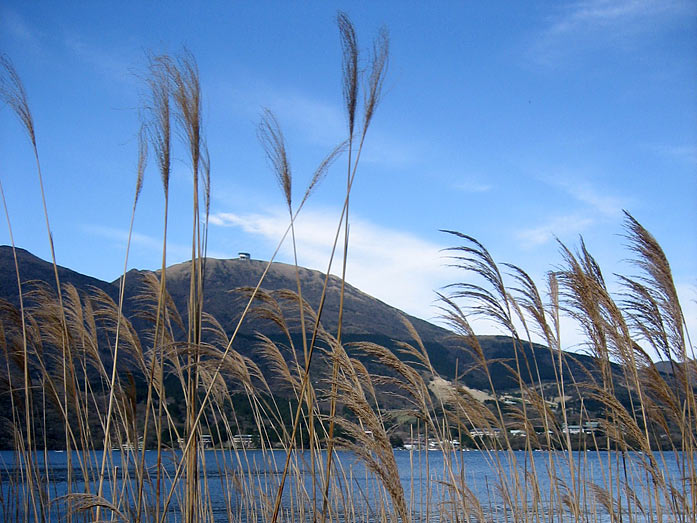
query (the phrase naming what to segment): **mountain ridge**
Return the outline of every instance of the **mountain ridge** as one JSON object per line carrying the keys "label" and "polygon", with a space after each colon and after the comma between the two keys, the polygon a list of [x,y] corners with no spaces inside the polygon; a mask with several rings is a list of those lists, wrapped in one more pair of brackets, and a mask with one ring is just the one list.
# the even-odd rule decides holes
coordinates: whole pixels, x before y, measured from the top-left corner
{"label": "mountain ridge", "polygon": [[[410,339],[410,334],[399,319],[403,317],[409,320],[424,339],[441,341],[453,335],[449,330],[408,314],[395,307],[364,292],[347,282],[345,286],[343,332],[347,334],[380,334],[404,341]],[[204,310],[217,312],[216,317],[224,327],[231,318],[229,312],[225,311],[222,303],[231,292],[247,287],[255,287],[267,266],[268,261],[238,258],[223,259],[207,257],[205,263]],[[280,262],[272,262],[260,288],[267,291],[290,290],[295,292],[297,288],[295,266]],[[167,267],[166,278],[168,290],[177,304],[184,304],[188,295],[190,272],[190,260]],[[303,267],[297,267],[303,298],[317,311],[326,275],[320,271]],[[330,274],[328,282],[321,324],[330,332],[335,331],[338,326],[339,296],[341,281],[339,277]],[[148,272],[159,276],[160,270],[155,271],[132,269],[126,273],[126,298],[132,297],[135,289]],[[110,283],[118,288],[120,277]]]}
{"label": "mountain ridge", "polygon": [[[394,349],[398,343],[414,343],[411,331],[403,324],[405,318],[412,323],[425,346],[435,370],[451,380],[456,368],[461,372],[474,365],[474,357],[453,332],[410,315],[365,293],[347,283],[345,287],[342,341],[347,343],[368,341]],[[268,262],[259,260],[206,258],[203,311],[212,315],[229,335],[235,330],[249,295],[238,292],[240,288],[255,287]],[[495,385],[504,389],[516,386],[503,362],[514,357],[514,345],[511,338],[504,336],[478,336],[488,359],[497,360],[489,366]],[[132,269],[126,273],[124,314],[134,322],[134,328],[142,334],[147,332],[148,324],[138,317],[140,306],[139,295],[143,292],[145,280],[150,274],[159,277],[159,271]],[[254,359],[258,332],[285,343],[281,332],[269,321],[255,318],[253,313],[244,319],[234,349]],[[56,288],[52,264],[23,249],[16,248],[22,282],[42,281],[50,287]],[[185,316],[189,296],[190,262],[183,262],[166,268],[167,289],[180,313]],[[120,278],[108,283],[63,267],[59,267],[58,272],[62,284],[72,284],[82,294],[90,294],[96,287],[118,302]],[[18,305],[17,282],[11,246],[0,246],[0,297]],[[295,266],[274,261],[269,269],[261,288],[268,292],[297,289]],[[339,298],[341,279],[330,274],[322,317],[322,326],[330,333],[335,333],[338,325]],[[325,275],[319,271],[298,267],[303,297],[314,309],[318,309]],[[517,349],[539,365],[542,379],[554,379],[554,362],[549,350],[539,345],[524,344]],[[459,376],[466,385],[481,389],[489,389],[489,383],[481,370]],[[300,342],[299,321],[290,319],[289,325],[296,342]],[[589,356],[573,354],[573,358],[586,367],[593,364]]]}
{"label": "mountain ridge", "polygon": [[[403,323],[402,317],[412,323],[425,343],[437,344],[439,350],[450,351],[445,342],[454,335],[446,329],[406,313],[346,283],[345,287],[342,331],[345,339],[377,338],[413,342],[411,334]],[[247,299],[240,289],[255,287],[268,265],[268,261],[235,258],[229,259],[205,258],[204,311],[214,316],[227,332],[232,332],[236,327]],[[50,288],[55,288],[55,278],[52,263],[42,259],[25,249],[15,248],[24,292],[30,288],[28,282],[43,282]],[[58,266],[60,283],[74,285],[80,292],[90,294],[93,288],[101,289],[117,303],[121,277],[109,282],[85,275],[63,266]],[[181,314],[185,314],[188,301],[190,270],[190,261],[170,265],[166,270],[167,289]],[[125,276],[124,312],[128,318],[138,313],[138,296],[143,292],[146,277],[153,274],[159,279],[161,270],[137,269],[129,269]],[[11,246],[0,246],[0,297],[19,305],[14,259]],[[273,262],[267,272],[261,287],[262,291],[297,290],[295,265]],[[326,275],[319,271],[302,267],[297,267],[303,298],[314,310],[318,309]],[[321,320],[323,326],[329,333],[337,331],[341,279],[330,274]],[[240,334],[253,338],[257,331],[268,331],[268,326],[250,316],[242,324]],[[299,334],[299,325],[290,321],[291,331]]]}

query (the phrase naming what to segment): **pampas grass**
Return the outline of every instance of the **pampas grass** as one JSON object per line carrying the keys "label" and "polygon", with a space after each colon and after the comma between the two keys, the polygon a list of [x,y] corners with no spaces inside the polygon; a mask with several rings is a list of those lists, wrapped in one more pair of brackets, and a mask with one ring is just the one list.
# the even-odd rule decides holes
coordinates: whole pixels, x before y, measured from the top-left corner
{"label": "pampas grass", "polygon": [[[404,320],[412,341],[396,341],[392,349],[368,341],[347,343],[343,334],[345,278],[349,247],[350,197],[368,130],[379,106],[389,58],[387,31],[378,32],[364,72],[356,32],[347,14],[337,16],[342,55],[342,93],[347,125],[345,140],[322,158],[299,199],[281,124],[270,110],[264,110],[257,133],[288,210],[288,227],[256,285],[235,291],[246,306],[234,329],[228,331],[204,309],[208,217],[210,210],[210,166],[201,111],[203,94],[195,59],[186,51],[177,56],[149,56],[135,168],[135,187],[129,229],[130,237],[149,156],[164,184],[163,242],[160,272],[145,275],[132,316],[124,314],[128,246],[117,300],[97,289],[85,294],[58,279],[33,119],[24,86],[8,57],[0,60],[0,95],[28,135],[36,161],[55,278],[51,285],[23,281],[2,184],[0,189],[13,248],[19,303],[0,302],[0,392],[9,410],[3,413],[3,432],[11,437],[15,465],[0,474],[0,510],[5,521],[212,521],[216,519],[247,521],[695,521],[697,494],[695,454],[697,439],[696,362],[669,264],[657,240],[630,214],[625,215],[626,242],[639,274],[618,276],[623,292],[614,296],[600,267],[583,241],[576,249],[560,244],[561,264],[548,274],[543,289],[519,266],[498,263],[480,241],[457,231],[446,231],[456,244],[449,252],[452,263],[468,276],[439,293],[442,318],[449,323],[460,358],[451,375],[440,375],[416,328]],[[314,307],[304,299],[297,258],[294,221],[331,167],[345,152],[346,188],[319,302]],[[192,178],[191,252],[188,302],[180,311],[167,288],[167,239],[172,155],[180,148],[186,151]],[[269,292],[262,287],[272,262],[288,234],[294,250],[296,288]],[[511,358],[493,359],[470,324],[479,315],[497,323],[511,339]],[[585,371],[573,355],[563,351],[562,315],[573,317],[585,334],[585,350],[594,363]],[[336,332],[323,328],[330,273],[339,247],[342,267]],[[234,349],[242,324],[251,320],[265,322],[269,330],[256,335],[255,361]],[[51,468],[48,436],[61,438],[67,466],[64,488]],[[473,372],[486,380],[488,400],[480,400],[462,381]],[[474,449],[489,473],[473,478],[465,443]],[[496,386],[503,371],[518,388],[514,401]],[[410,434],[409,454],[393,451],[393,436]],[[595,422],[600,430],[576,437],[570,427]],[[551,360],[552,381],[543,379],[539,357]],[[657,356],[670,362],[671,374],[662,373],[652,359]],[[590,401],[602,404],[602,418],[591,419]]]}

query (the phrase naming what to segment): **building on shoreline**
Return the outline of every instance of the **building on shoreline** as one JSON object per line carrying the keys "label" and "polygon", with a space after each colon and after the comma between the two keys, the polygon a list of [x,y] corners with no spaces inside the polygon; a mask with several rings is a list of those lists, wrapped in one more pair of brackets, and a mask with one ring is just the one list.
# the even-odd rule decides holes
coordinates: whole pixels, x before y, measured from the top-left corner
{"label": "building on shoreline", "polygon": [[235,449],[250,449],[255,447],[254,442],[254,436],[250,434],[235,434],[232,439],[232,447]]}

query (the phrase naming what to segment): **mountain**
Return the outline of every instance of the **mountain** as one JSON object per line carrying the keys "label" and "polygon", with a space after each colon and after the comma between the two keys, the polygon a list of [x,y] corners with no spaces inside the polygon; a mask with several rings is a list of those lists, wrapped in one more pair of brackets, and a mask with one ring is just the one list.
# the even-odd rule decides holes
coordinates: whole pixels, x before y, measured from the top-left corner
{"label": "mountain", "polygon": [[[400,318],[405,317],[411,321],[426,341],[443,340],[450,335],[449,331],[409,315],[372,297],[350,285],[345,285],[343,332],[348,335],[381,335],[391,339],[409,340],[410,336]],[[214,316],[226,330],[234,329],[244,306],[239,288],[255,287],[268,262],[256,260],[207,258],[206,262],[204,310]],[[16,251],[24,293],[31,288],[32,283],[42,282],[55,289],[55,277],[52,264],[18,247]],[[58,265],[58,275],[62,284],[71,284],[83,293],[90,293],[96,287],[117,300],[120,278],[108,283]],[[19,306],[18,289],[12,247],[0,245],[0,297]],[[185,313],[189,289],[190,263],[180,263],[167,268],[167,288],[181,313]],[[282,263],[272,263],[261,289],[272,291],[297,288],[294,266]],[[327,331],[336,331],[338,321],[340,278],[330,275],[322,322]],[[316,308],[319,302],[325,277],[321,272],[299,267],[299,273],[303,298]],[[135,297],[142,292],[146,275],[155,273],[159,279],[160,271],[134,270],[126,273],[126,311],[136,311]],[[251,335],[256,324],[252,321],[243,326],[242,332]]]}
{"label": "mountain", "polygon": [[[393,348],[398,341],[414,343],[403,321],[404,317],[413,324],[425,345],[434,368],[446,378],[452,379],[456,368],[461,371],[467,368],[474,359],[450,331],[404,313],[346,283],[345,290],[342,340],[346,342],[369,341]],[[204,311],[212,315],[229,335],[234,331],[246,303],[246,294],[239,292],[240,288],[255,287],[268,262],[248,259],[221,259],[207,258],[205,265]],[[500,360],[490,366],[496,388],[506,389],[518,386],[502,362],[512,361],[514,356],[512,339],[504,336],[481,336],[479,340],[488,358]],[[53,265],[22,249],[16,249],[24,295],[32,286],[27,282],[42,282],[55,289]],[[131,270],[126,275],[124,311],[141,335],[148,325],[136,317],[141,306],[137,296],[143,292],[146,276],[154,274],[159,278],[159,271]],[[248,317],[242,324],[235,349],[255,359],[256,331],[284,342],[279,331],[269,322]],[[81,294],[91,294],[97,287],[117,301],[120,281],[106,282],[59,266],[58,274],[62,284],[72,284]],[[166,277],[168,290],[180,314],[185,315],[189,293],[190,263],[180,263],[167,268]],[[12,248],[0,245],[0,297],[18,306],[17,282]],[[272,262],[262,286],[265,291],[297,290],[295,266]],[[330,333],[336,333],[341,282],[338,277],[330,276],[322,320],[323,327]],[[300,267],[298,271],[303,297],[316,310],[320,300],[325,277],[321,272]],[[543,381],[554,381],[554,361],[547,348],[537,345],[531,347],[526,344],[522,352],[531,365],[535,363]],[[580,367],[593,368],[592,360],[586,356],[574,355],[569,364],[570,372],[579,378],[585,376]],[[482,389],[490,388],[483,372],[469,372],[461,379],[469,386]],[[290,328],[299,346],[299,321],[290,322]],[[373,362],[366,360],[369,369]]]}
{"label": "mountain", "polygon": [[[452,333],[428,322],[406,314],[346,283],[344,299],[343,336],[344,341],[370,341],[390,346],[395,340],[413,342],[401,318],[407,318],[416,328],[434,358],[434,363],[439,370],[452,369],[449,362],[454,361],[456,350],[450,340]],[[242,288],[255,287],[266,267],[268,262],[249,259],[221,259],[207,258],[205,265],[204,311],[212,315],[228,333],[233,332],[246,305],[247,295],[238,290]],[[39,281],[55,290],[55,278],[52,264],[19,247],[16,251],[24,295]],[[126,273],[124,312],[134,323],[136,329],[142,333],[148,325],[136,317],[141,306],[137,298],[144,290],[146,276],[155,274],[159,279],[160,271],[133,270]],[[91,294],[97,287],[116,301],[118,297],[120,278],[109,283],[59,266],[58,273],[61,284],[71,284],[82,294]],[[181,314],[186,315],[189,293],[190,263],[181,263],[167,267],[166,278],[168,291]],[[18,306],[19,302],[14,260],[11,247],[0,245],[0,297]],[[238,337],[240,341],[235,348],[252,357],[256,331],[273,338],[281,334],[270,322],[257,320],[250,314],[242,324]],[[295,266],[276,262],[271,264],[262,286],[263,291],[297,290]],[[337,276],[330,275],[321,323],[328,332],[335,333],[337,329],[341,281]],[[325,277],[321,272],[300,267],[298,273],[304,299],[316,310],[319,304]],[[291,332],[299,338],[299,321],[289,321]]]}
{"label": "mountain", "polygon": [[[23,295],[32,285],[25,285],[30,282],[44,282],[55,290],[55,276],[52,264],[37,257],[28,251],[20,248],[16,248],[17,260],[20,271],[20,276],[23,283]],[[19,295],[14,258],[11,247],[2,245],[0,249],[0,297],[18,306],[19,302]],[[67,268],[58,266],[58,272],[59,280],[64,284],[71,284],[81,291],[88,292],[94,287],[104,291],[114,298],[118,295],[118,287],[93,277],[87,276]]]}
{"label": "mountain", "polygon": [[[411,321],[425,340],[441,342],[452,334],[447,330],[405,313],[369,295],[346,283],[344,301],[343,333],[351,337],[363,335],[379,335],[408,342],[410,337],[400,318],[405,317]],[[205,265],[204,311],[211,313],[227,331],[231,332],[236,325],[246,302],[246,296],[235,290],[256,286],[268,263],[264,261],[247,259],[221,259],[207,258]],[[181,312],[185,312],[188,299],[191,263],[186,262],[167,267],[166,278],[168,291]],[[269,269],[261,288],[268,291],[297,290],[295,266],[274,261]],[[330,274],[322,318],[322,325],[330,332],[337,332],[341,279]],[[321,272],[299,267],[298,272],[303,298],[316,310],[319,305],[325,277]],[[131,270],[126,275],[126,298],[132,298],[142,288],[144,276],[150,271]],[[259,322],[245,321],[241,333],[250,334],[259,326]],[[118,288],[120,279],[111,284]]]}

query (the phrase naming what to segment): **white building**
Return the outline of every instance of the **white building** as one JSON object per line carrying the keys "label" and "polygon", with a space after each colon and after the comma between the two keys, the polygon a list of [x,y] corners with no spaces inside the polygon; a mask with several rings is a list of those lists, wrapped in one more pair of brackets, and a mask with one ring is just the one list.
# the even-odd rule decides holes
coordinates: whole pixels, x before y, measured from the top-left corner
{"label": "white building", "polygon": [[233,436],[232,441],[233,448],[238,449],[244,449],[253,448],[253,435],[249,434],[237,434]]}

